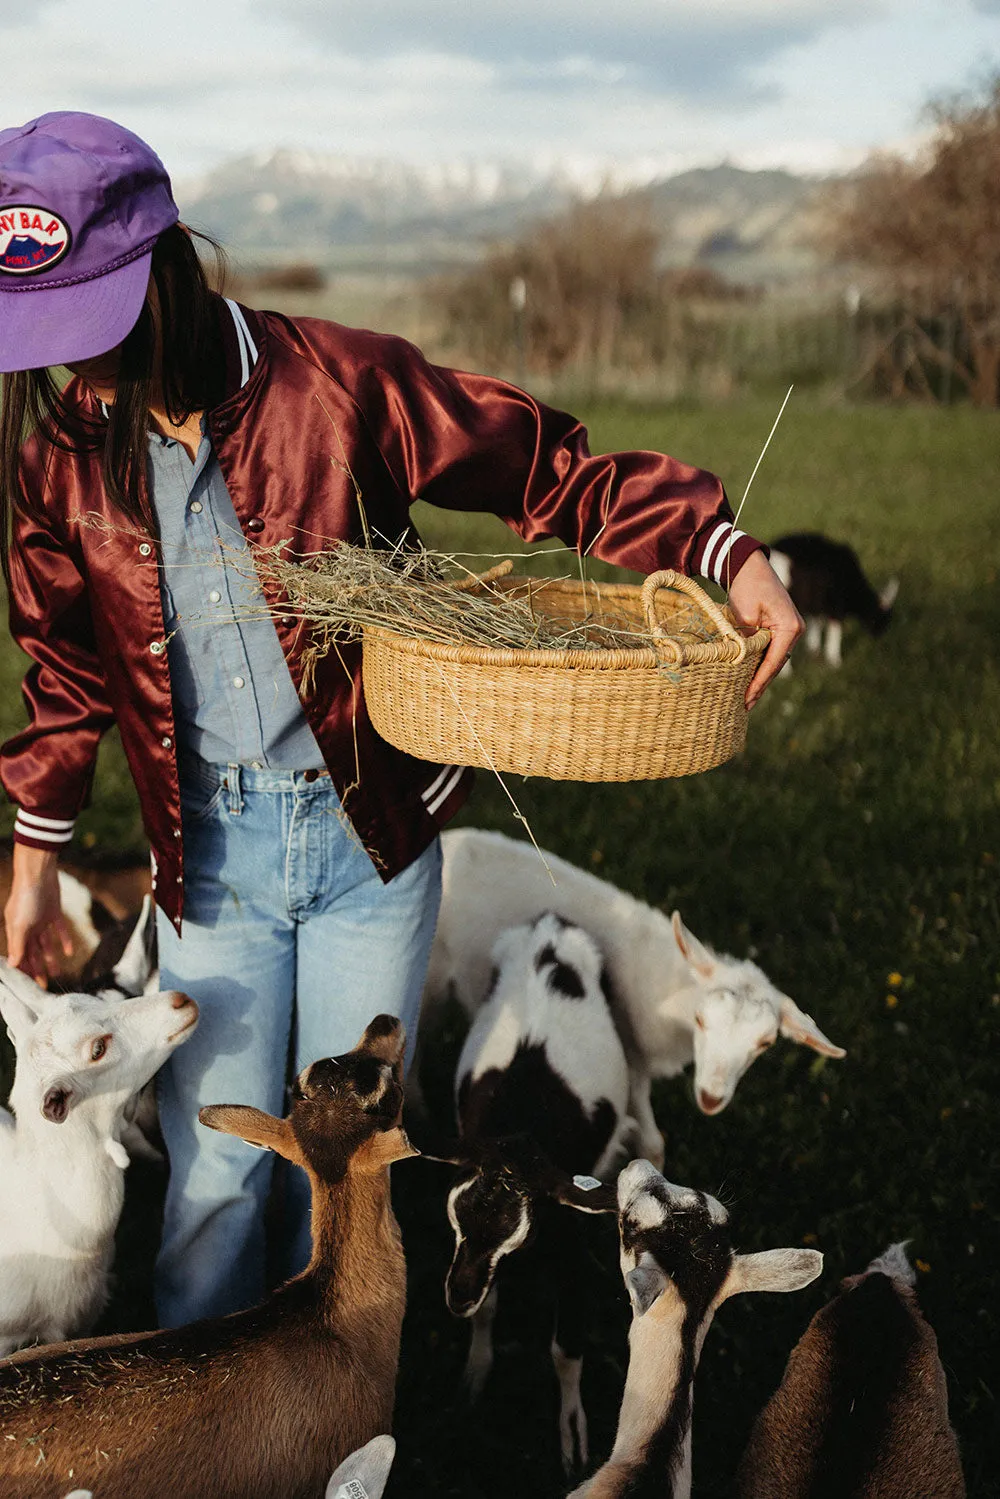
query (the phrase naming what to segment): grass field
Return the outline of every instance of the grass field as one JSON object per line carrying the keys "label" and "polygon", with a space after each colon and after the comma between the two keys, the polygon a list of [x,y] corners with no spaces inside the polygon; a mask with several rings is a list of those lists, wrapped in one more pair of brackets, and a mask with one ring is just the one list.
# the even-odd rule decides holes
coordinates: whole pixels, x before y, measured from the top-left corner
{"label": "grass field", "polygon": [[[713,1120],[697,1114],[685,1081],[662,1086],[655,1101],[668,1136],[667,1174],[720,1194],[729,1206],[742,1249],[813,1243],[827,1256],[823,1280],[794,1297],[739,1299],[723,1307],[704,1349],[695,1408],[695,1494],[724,1496],[753,1415],[776,1384],[792,1344],[842,1274],[857,1270],[894,1239],[911,1238],[923,1305],[937,1332],[972,1496],[998,1493],[997,1391],[1000,1120],[996,1035],[1000,1018],[1000,678],[997,663],[997,482],[1000,436],[995,417],[961,410],[822,409],[792,401],[744,510],[745,528],[766,538],[791,528],[818,528],[855,544],[873,581],[901,578],[894,625],[880,642],[848,631],[841,672],[803,659],[753,713],[745,756],[693,779],[619,787],[507,782],[538,841],[669,912],[676,906],[703,941],[755,960],[849,1053],[839,1064],[781,1043],[746,1076],[730,1109]],[[485,1404],[469,1413],[457,1393],[467,1329],[449,1320],[440,1290],[449,1250],[436,1166],[403,1164],[396,1181],[412,1281],[400,1386],[395,1496],[549,1496],[562,1492],[555,1436],[555,1388],[527,1287],[500,1316],[498,1362]],[[720,472],[737,502],[777,404],[699,409],[610,406],[586,412],[594,448],[659,447]],[[609,1224],[596,1225],[592,1250],[597,1287],[584,1387],[595,1457],[609,1451],[626,1362],[626,1308]],[[81,839],[98,846],[137,847],[142,835],[114,745],[104,752],[96,803],[80,822]],[[484,551],[510,549],[503,526],[422,511],[419,522],[429,545]],[[487,773],[461,821],[518,833],[508,800]],[[4,733],[19,719],[14,651],[1,661],[0,712]],[[120,1274],[140,1279],[134,1210]],[[439,1074],[458,1039],[444,1037]]]}

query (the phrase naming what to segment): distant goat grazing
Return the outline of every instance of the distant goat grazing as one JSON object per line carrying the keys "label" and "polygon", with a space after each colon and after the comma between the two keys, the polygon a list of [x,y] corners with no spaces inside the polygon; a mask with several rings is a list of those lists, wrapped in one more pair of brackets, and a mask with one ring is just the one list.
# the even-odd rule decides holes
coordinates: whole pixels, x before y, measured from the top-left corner
{"label": "distant goat grazing", "polygon": [[709,1194],[669,1183],[647,1160],[627,1165],[617,1181],[622,1272],[633,1308],[628,1371],[614,1446],[609,1460],[573,1494],[591,1499],[617,1499],[621,1496],[655,1494],[660,1499],[687,1499],[691,1492],[691,1430],[694,1377],[704,1340],[718,1306],[732,1295],[750,1291],[791,1292],[805,1287],[819,1275],[824,1257],[815,1250],[789,1248],[741,1255],[733,1251],[726,1209]]}
{"label": "distant goat grazing", "polygon": [[475,1318],[466,1377],[473,1394],[481,1390],[492,1363],[493,1278],[500,1260],[537,1238],[558,1294],[552,1355],[561,1388],[560,1438],[564,1466],[568,1471],[587,1461],[587,1426],[579,1392],[587,1296],[582,1291],[584,1251],[580,1220],[562,1208],[613,1212],[615,1195],[600,1192],[598,1178],[621,1161],[634,1141],[635,1124],[627,1114],[628,1078],[626,1060],[608,1008],[600,951],[585,931],[548,912],[530,925],[504,931],[492,947],[495,977],[488,1001],[474,1019],[455,1072],[460,1141],[452,1160],[460,1167],[446,1205],[457,1243],[444,1290],[452,1313]]}
{"label": "distant goat grazing", "polygon": [[286,1120],[247,1106],[224,1104],[202,1109],[201,1122],[283,1156],[308,1172],[313,1194],[313,1254],[306,1270],[251,1310],[167,1331],[99,1339],[18,1355],[0,1367],[0,1449],[8,1492],[20,1499],[54,1499],[74,1480],[91,1487],[98,1499],[126,1499],[157,1493],[185,1499],[323,1499],[331,1472],[362,1444],[390,1429],[405,1295],[405,1263],[389,1195],[389,1163],[416,1154],[399,1126],[404,1029],[393,1016],[378,1016],[352,1052],[312,1063],[298,1077]]}
{"label": "distant goat grazing", "polygon": [[53,1342],[91,1329],[106,1304],[115,1230],[124,1200],[123,1172],[129,1161],[121,1142],[127,1103],[192,1031],[199,1015],[195,1002],[179,992],[154,993],[140,999],[107,1001],[80,994],[48,994],[20,971],[0,963],[0,1009],[16,1051],[16,1069],[9,1100],[14,1116],[0,1108],[0,1196],[6,1206],[0,1226],[0,1356],[30,1342]]}
{"label": "distant goat grazing", "polygon": [[915,1277],[902,1244],[895,1244],[860,1274],[845,1280],[838,1295],[815,1315],[790,1357],[782,1383],[758,1418],[740,1466],[737,1491],[740,1499],[934,1499],[962,1499],[966,1491],[955,1437],[949,1423],[946,1384],[934,1333],[921,1315],[914,1292]]}
{"label": "distant goat grazing", "polygon": [[581,926],[599,945],[608,979],[615,1025],[625,1050],[630,1076],[630,1112],[639,1125],[641,1154],[660,1164],[665,1146],[651,1109],[650,1092],[653,1077],[674,1077],[694,1061],[694,1095],[701,1112],[714,1115],[726,1107],[746,1069],[781,1035],[833,1058],[845,1055],[788,996],[781,993],[754,963],[713,951],[692,935],[676,912],[670,917],[549,852],[542,859],[530,843],[473,828],[444,833],[443,900],[425,988],[425,1014],[430,1026],[435,1006],[452,993],[472,1017],[488,996],[492,945],[503,928],[532,921],[548,909]]}
{"label": "distant goat grazing", "polygon": [[806,622],[805,647],[811,654],[818,654],[822,644],[826,662],[833,667],[840,667],[843,624],[847,618],[856,618],[871,635],[878,636],[888,627],[898,590],[898,579],[891,580],[879,594],[863,574],[857,554],[848,544],[835,542],[818,533],[793,533],[781,537],[771,544],[770,562]]}

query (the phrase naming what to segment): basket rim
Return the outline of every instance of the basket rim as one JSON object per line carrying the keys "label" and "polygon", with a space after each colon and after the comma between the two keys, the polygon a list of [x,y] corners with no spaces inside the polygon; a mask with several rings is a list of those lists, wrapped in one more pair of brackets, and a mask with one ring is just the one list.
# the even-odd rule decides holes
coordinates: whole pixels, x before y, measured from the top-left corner
{"label": "basket rim", "polygon": [[[386,645],[403,654],[439,661],[459,664],[530,669],[611,670],[668,670],[672,673],[687,671],[708,665],[734,668],[743,664],[718,652],[711,652],[700,658],[681,664],[672,662],[651,647],[628,649],[554,650],[498,648],[466,644],[451,645],[402,635],[381,626],[364,625],[362,633],[363,641],[372,640]],[[770,640],[770,632],[762,627],[747,639],[747,658],[762,656]]]}

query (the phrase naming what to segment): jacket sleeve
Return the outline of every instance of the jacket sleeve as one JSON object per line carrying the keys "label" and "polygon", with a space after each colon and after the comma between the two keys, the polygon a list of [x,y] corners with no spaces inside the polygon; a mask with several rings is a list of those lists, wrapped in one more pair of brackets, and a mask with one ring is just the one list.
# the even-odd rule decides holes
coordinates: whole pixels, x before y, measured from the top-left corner
{"label": "jacket sleeve", "polygon": [[591,456],[585,428],[572,416],[539,403],[523,391],[498,379],[432,366],[405,340],[381,339],[379,363],[359,372],[358,400],[398,481],[411,496],[451,509],[489,511],[501,516],[526,542],[555,537],[576,550],[646,574],[665,567],[727,583],[761,543],[733,528],[733,516],[719,478],[657,452],[635,451]]}
{"label": "jacket sleeve", "polygon": [[88,801],[100,737],[114,720],[95,646],[93,626],[83,577],[65,547],[41,514],[14,517],[11,548],[10,627],[14,640],[32,659],[22,687],[29,723],[0,748],[0,779],[10,799],[18,805],[14,831],[15,840],[38,848],[57,849],[71,839],[76,815]]}

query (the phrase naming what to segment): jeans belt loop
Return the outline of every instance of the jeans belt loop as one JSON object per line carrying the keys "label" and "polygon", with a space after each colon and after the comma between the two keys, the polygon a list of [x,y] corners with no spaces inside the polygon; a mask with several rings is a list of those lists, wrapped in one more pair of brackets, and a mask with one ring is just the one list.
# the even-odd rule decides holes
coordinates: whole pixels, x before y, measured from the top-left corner
{"label": "jeans belt loop", "polygon": [[228,792],[228,809],[230,814],[234,816],[241,815],[243,808],[243,801],[241,779],[241,766],[237,763],[230,763],[227,767],[226,781]]}

